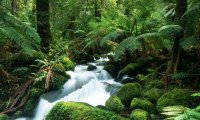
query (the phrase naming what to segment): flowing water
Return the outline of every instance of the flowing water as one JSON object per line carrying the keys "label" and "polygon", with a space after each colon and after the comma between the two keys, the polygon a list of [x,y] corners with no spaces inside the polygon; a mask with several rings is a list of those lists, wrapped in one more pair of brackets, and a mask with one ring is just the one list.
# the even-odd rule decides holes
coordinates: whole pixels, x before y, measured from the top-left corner
{"label": "flowing water", "polygon": [[[87,69],[88,65],[78,65],[76,66],[74,71],[67,71],[71,78],[63,85],[63,89],[60,91],[58,91],[47,93],[41,96],[39,103],[36,110],[35,116],[32,120],[43,120],[45,117],[55,104],[61,101],[67,101],[84,102],[89,104],[93,106],[101,105],[105,105],[106,100],[110,97],[111,94],[115,93],[115,92],[121,85],[121,84],[114,81],[107,71],[104,70],[102,65],[105,61],[109,61],[106,57],[105,59],[100,58],[100,59],[93,63],[87,63],[93,65],[97,67],[97,69],[93,71],[87,71]],[[29,120],[26,118],[19,118],[16,120]]]}

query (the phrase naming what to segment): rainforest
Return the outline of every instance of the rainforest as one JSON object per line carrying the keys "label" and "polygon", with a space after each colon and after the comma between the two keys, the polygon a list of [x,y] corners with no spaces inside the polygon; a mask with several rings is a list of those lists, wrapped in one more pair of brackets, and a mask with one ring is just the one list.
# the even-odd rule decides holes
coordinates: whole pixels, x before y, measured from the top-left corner
{"label": "rainforest", "polygon": [[200,120],[200,0],[0,0],[0,120]]}

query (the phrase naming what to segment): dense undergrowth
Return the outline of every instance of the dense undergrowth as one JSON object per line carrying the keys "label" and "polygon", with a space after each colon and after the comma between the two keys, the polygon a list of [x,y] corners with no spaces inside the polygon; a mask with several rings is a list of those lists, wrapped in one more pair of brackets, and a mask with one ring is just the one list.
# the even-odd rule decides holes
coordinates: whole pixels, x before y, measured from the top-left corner
{"label": "dense undergrowth", "polygon": [[[91,107],[95,112],[88,110],[87,105],[80,103],[83,108],[77,108],[87,110],[80,115],[87,116],[85,119],[92,119],[95,115],[106,116],[110,119],[125,119],[118,116],[121,115],[132,120],[164,119],[165,118],[181,120],[182,119],[192,119],[196,120],[200,119],[199,110],[200,71],[200,57],[199,53],[200,47],[200,6],[199,0],[172,0],[168,1],[164,0],[159,1],[157,0],[94,0],[89,1],[77,0],[66,0],[46,1],[43,5],[45,9],[40,9],[39,3],[45,1],[35,0],[22,0],[14,1],[0,0],[0,92],[0,119],[7,120],[7,116],[22,116],[20,115],[32,116],[36,105],[41,95],[50,91],[61,89],[63,84],[70,78],[64,71],[73,70],[76,64],[84,64],[107,54],[110,60],[104,67],[112,76],[117,81],[125,84],[119,91],[106,102],[106,111]],[[61,111],[58,115],[65,111],[65,105],[69,105],[73,111],[77,107],[76,103],[59,103],[52,111]],[[65,114],[67,120],[82,117],[77,113],[73,113],[72,117]],[[55,113],[51,112],[46,119],[53,119]],[[40,12],[44,12],[47,16],[40,17]],[[128,78],[123,79],[124,74],[135,79]],[[45,31],[49,34],[40,34]]]}

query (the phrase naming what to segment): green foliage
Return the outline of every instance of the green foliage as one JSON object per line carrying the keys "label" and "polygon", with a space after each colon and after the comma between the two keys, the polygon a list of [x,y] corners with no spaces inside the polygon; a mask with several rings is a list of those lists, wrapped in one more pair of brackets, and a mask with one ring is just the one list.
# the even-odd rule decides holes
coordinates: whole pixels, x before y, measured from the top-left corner
{"label": "green foliage", "polygon": [[0,114],[0,120],[8,120],[8,116],[4,114]]}
{"label": "green foliage", "polygon": [[153,51],[158,52],[164,50],[162,49],[166,49],[170,50],[172,46],[172,41],[170,40],[174,37],[172,36],[179,34],[183,29],[181,26],[177,25],[165,25],[167,26],[162,26],[159,30],[158,28],[158,32],[146,33],[136,36],[132,36],[125,39],[119,44],[115,50],[115,54],[114,58],[116,59],[120,58],[121,54],[122,56],[126,50],[130,51],[132,52],[137,50],[140,51]]}
{"label": "green foliage", "polygon": [[30,91],[30,98],[26,103],[24,108],[23,113],[27,115],[32,115],[34,110],[36,107],[39,101],[40,96],[43,94],[44,94],[44,89],[35,87],[33,87]]}
{"label": "green foliage", "polygon": [[154,113],[155,111],[154,106],[150,101],[145,98],[134,98],[131,102],[130,108],[133,110],[136,109],[141,109],[146,111],[150,113]]}
{"label": "green foliage", "polygon": [[123,109],[124,107],[120,99],[116,96],[112,96],[106,101],[105,105],[108,110],[116,113],[120,113]]}
{"label": "green foliage", "polygon": [[169,36],[173,36],[178,34],[182,32],[183,31],[183,27],[182,27],[178,25],[165,25],[167,26],[162,26],[158,31],[158,32]]}
{"label": "green foliage", "polygon": [[69,57],[64,57],[62,63],[66,71],[70,70],[74,70],[76,64],[71,60],[70,59]]}
{"label": "green foliage", "polygon": [[173,74],[172,78],[175,79],[182,79],[188,77],[188,74],[183,72],[180,72]]}
{"label": "green foliage", "polygon": [[166,120],[199,120],[200,118],[200,106],[197,107],[193,109],[190,109],[186,107],[182,106],[171,106],[163,108],[163,110],[162,114],[166,116],[167,116]]}
{"label": "green foliage", "polygon": [[187,51],[188,50],[189,51],[193,49],[199,49],[200,47],[200,43],[198,39],[193,36],[191,36],[183,38],[181,42],[180,43],[180,47],[185,50]]}
{"label": "green foliage", "polygon": [[2,16],[0,20],[1,27],[0,30],[0,35],[3,35],[11,40],[15,42],[25,50],[27,51],[31,51],[33,49],[39,49],[39,45],[41,41],[41,40],[38,34],[34,28],[33,28],[29,25],[25,23],[24,23],[16,17],[8,13],[3,10],[3,11],[0,12],[1,17]]}
{"label": "green foliage", "polygon": [[134,97],[139,97],[141,93],[142,88],[140,84],[138,83],[129,83],[125,84],[122,88],[121,87],[117,93],[117,95],[125,106],[128,107],[129,107],[131,102]]}
{"label": "green foliage", "polygon": [[124,31],[119,29],[119,30],[114,31],[108,34],[104,37],[103,38],[100,42],[101,47],[102,46],[106,44],[109,40],[113,40],[114,41],[119,37],[123,35]]}
{"label": "green foliage", "polygon": [[54,119],[61,120],[122,120],[118,116],[110,112],[102,110],[98,108],[96,108],[85,103],[67,102],[58,102],[49,113],[46,118],[46,120],[56,120]]}
{"label": "green foliage", "polygon": [[130,119],[133,120],[150,120],[150,116],[148,112],[145,111],[140,109],[135,109],[137,110],[133,110],[130,116]]}

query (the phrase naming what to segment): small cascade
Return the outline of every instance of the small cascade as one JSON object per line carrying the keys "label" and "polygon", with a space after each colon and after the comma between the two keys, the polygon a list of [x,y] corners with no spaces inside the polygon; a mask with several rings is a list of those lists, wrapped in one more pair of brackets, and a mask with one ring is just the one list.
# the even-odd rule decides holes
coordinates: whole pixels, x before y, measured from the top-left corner
{"label": "small cascade", "polygon": [[63,88],[60,93],[60,91],[56,91],[47,93],[41,96],[39,103],[37,107],[35,116],[33,120],[43,120],[45,117],[55,104],[61,101],[67,101],[84,102],[89,104],[93,106],[101,105],[105,105],[106,100],[110,97],[110,96],[121,84],[114,81],[114,80],[107,71],[104,70],[102,65],[98,65],[98,64],[103,62],[108,61],[108,58],[102,58],[96,62],[92,63],[88,63],[94,65],[98,68],[97,69],[93,71],[87,71],[87,65],[78,65],[76,66],[74,71],[67,71],[71,78],[63,85]]}

